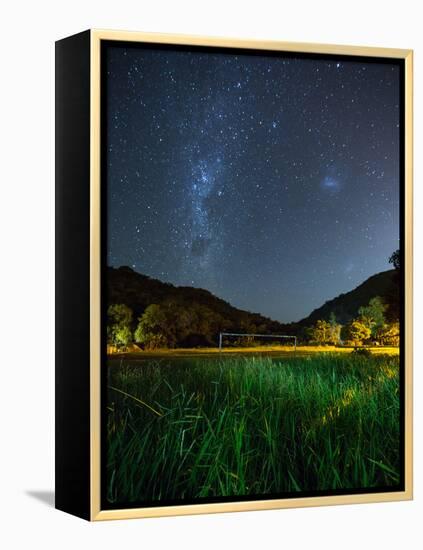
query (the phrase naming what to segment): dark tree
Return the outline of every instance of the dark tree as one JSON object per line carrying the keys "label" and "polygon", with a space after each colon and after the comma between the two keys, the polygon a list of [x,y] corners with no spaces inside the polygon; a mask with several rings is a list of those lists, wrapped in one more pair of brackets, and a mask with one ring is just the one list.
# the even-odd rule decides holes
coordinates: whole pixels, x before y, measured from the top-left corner
{"label": "dark tree", "polygon": [[393,252],[389,259],[389,263],[391,263],[394,267],[394,269],[399,270],[400,268],[400,251],[398,248],[397,250]]}
{"label": "dark tree", "polygon": [[389,259],[389,263],[392,264],[395,270],[394,274],[392,278],[392,286],[390,290],[387,294],[385,299],[388,307],[387,312],[387,319],[391,322],[395,322],[399,320],[400,312],[400,297],[401,275],[401,261],[400,250],[398,249],[393,252]]}

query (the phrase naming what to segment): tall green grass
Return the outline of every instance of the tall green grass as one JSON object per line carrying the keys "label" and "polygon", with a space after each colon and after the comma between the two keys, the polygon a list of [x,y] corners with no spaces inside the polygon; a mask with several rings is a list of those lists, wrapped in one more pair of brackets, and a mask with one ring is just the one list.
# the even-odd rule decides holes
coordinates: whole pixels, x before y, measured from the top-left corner
{"label": "tall green grass", "polygon": [[169,358],[137,365],[125,364],[108,366],[107,469],[107,498],[110,503],[120,503],[212,497],[393,486],[399,483],[399,451],[400,413],[398,356],[360,356],[353,354],[324,354],[276,361],[265,357],[237,357],[214,360],[202,358],[174,362]]}

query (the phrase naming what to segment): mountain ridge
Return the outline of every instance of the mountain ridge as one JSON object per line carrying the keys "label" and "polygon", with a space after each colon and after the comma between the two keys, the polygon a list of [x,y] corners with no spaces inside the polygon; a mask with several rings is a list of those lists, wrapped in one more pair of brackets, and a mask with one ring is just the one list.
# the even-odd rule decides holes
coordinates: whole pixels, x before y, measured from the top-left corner
{"label": "mountain ridge", "polygon": [[237,308],[228,302],[216,296],[206,289],[187,286],[176,286],[170,283],[166,283],[135,271],[131,267],[123,266],[117,268],[107,267],[107,300],[109,304],[122,303],[128,306],[133,310],[135,318],[139,317],[148,305],[154,303],[158,304],[174,300],[178,303],[188,305],[193,302],[204,306],[221,315],[230,322],[231,330],[237,330],[247,332],[254,327],[258,329],[276,333],[282,330],[288,331],[292,324],[287,324],[276,321],[259,313],[251,312]]}
{"label": "mountain ridge", "polygon": [[338,323],[343,324],[347,323],[358,314],[359,308],[368,304],[371,298],[378,296],[385,298],[396,291],[396,269],[389,270],[374,274],[352,290],[337,296],[315,309],[306,317],[297,322],[283,323],[272,319],[261,314],[240,309],[205,289],[186,286],[176,286],[137,272],[126,266],[117,267],[107,267],[107,304],[122,303],[133,309],[135,321],[149,305],[154,303],[158,304],[171,301],[188,306],[193,302],[207,307],[227,320],[232,331],[247,332],[261,332],[295,334],[301,328],[312,325],[319,319],[329,320],[330,316],[334,314]]}
{"label": "mountain ridge", "polygon": [[377,296],[387,299],[390,293],[395,292],[396,278],[396,270],[392,269],[377,273],[369,277],[353,289],[328,300],[321,306],[315,309],[306,317],[298,321],[298,325],[303,326],[313,325],[319,319],[328,321],[331,315],[334,314],[338,323],[343,324],[347,323],[353,318],[357,316],[359,308],[368,304],[371,299]]}

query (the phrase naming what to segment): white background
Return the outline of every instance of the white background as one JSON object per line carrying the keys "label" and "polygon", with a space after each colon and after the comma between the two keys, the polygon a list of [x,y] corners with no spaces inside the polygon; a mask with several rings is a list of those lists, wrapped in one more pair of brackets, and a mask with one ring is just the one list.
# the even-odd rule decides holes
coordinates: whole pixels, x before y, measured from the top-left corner
{"label": "white background", "polygon": [[415,48],[415,242],[415,336],[418,345],[421,331],[422,293],[418,283],[422,273],[422,194],[420,185],[422,140],[421,136],[422,48],[422,30],[417,1],[366,0],[258,1],[202,0],[134,0],[16,1],[1,4],[0,127],[0,226],[0,278],[0,423],[0,545],[4,548],[134,548],[283,548],[344,549],[355,548],[409,549],[422,548],[423,497],[422,476],[422,406],[419,395],[422,390],[421,349],[415,348],[415,502],[358,505],[146,520],[136,520],[91,524],[57,511],[52,506],[54,459],[54,170],[54,40],[89,28],[105,28],[279,40]]}

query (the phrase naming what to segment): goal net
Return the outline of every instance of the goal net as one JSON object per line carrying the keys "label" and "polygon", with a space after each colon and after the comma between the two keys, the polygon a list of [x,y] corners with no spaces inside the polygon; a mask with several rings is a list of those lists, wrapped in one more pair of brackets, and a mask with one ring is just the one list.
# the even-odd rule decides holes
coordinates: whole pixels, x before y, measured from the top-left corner
{"label": "goal net", "polygon": [[278,346],[285,345],[292,346],[296,351],[297,345],[297,337],[290,335],[259,334],[239,333],[235,333],[219,332],[219,349],[221,352],[224,347],[244,347],[264,345],[271,346]]}

